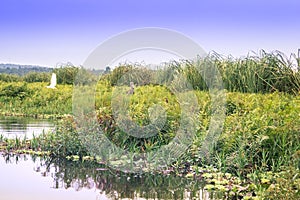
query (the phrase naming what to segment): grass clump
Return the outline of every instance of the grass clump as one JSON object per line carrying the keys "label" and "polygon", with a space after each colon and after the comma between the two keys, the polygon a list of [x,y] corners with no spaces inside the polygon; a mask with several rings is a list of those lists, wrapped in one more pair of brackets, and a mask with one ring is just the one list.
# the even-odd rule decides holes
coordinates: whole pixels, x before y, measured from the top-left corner
{"label": "grass clump", "polygon": [[0,95],[1,115],[10,115],[33,116],[48,116],[46,115],[58,116],[66,114],[70,114],[72,110],[72,86],[68,85],[58,85],[56,89],[50,89],[46,88],[48,83],[31,83],[19,82],[9,83],[1,82],[0,87]]}
{"label": "grass clump", "polygon": [[[107,138],[114,144],[126,151],[143,153],[153,151],[169,143],[174,137],[183,117],[188,121],[197,122],[196,133],[188,149],[182,157],[172,163],[171,169],[179,175],[193,177],[201,167],[210,166],[218,168],[223,175],[215,178],[207,189],[215,189],[227,194],[227,198],[248,198],[283,199],[287,197],[295,198],[299,197],[300,138],[299,134],[300,128],[300,99],[299,95],[300,87],[300,77],[299,66],[294,65],[291,58],[287,58],[279,52],[266,53],[262,51],[260,55],[250,56],[238,59],[226,58],[216,54],[212,54],[195,62],[187,61],[167,63],[161,70],[151,70],[133,65],[126,65],[115,69],[112,73],[102,76],[95,89],[95,108],[99,127],[104,131]],[[0,102],[3,113],[46,114],[62,114],[71,113],[71,104],[72,86],[59,85],[57,90],[47,90],[44,83],[1,83],[0,90]],[[89,153],[80,139],[76,126],[72,118],[66,118],[54,133],[50,133],[37,137],[30,141],[6,140],[1,138],[1,150],[11,151],[17,149],[26,148],[32,150],[49,152],[53,157],[67,157],[79,159],[91,159]],[[226,117],[222,133],[209,151],[209,158],[203,156],[201,149],[209,130],[212,115],[221,107],[212,107],[209,85],[212,87],[221,81],[214,77],[218,72],[224,83],[218,89],[226,90]],[[122,122],[133,121],[138,127],[146,126],[166,115],[166,121],[156,134],[150,137],[134,137],[121,127]],[[196,116],[182,116],[182,110],[184,105],[180,103],[180,98],[177,93],[187,94],[191,91],[198,99]],[[130,82],[134,82],[135,86],[133,95],[128,93]],[[232,175],[225,184],[215,184],[226,178],[226,173]],[[239,187],[237,181],[230,185],[232,179],[242,182]],[[118,118],[122,113],[125,118]],[[182,81],[185,77],[186,82]]]}

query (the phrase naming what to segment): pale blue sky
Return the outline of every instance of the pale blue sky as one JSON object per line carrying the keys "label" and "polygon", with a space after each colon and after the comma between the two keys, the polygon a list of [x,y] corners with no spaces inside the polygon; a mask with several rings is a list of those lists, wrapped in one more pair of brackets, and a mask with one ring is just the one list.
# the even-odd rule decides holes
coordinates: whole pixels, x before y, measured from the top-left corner
{"label": "pale blue sky", "polygon": [[52,67],[62,62],[71,62],[76,65],[82,64],[92,50],[108,38],[121,32],[132,29],[146,27],[157,27],[171,29],[182,33],[196,41],[204,50],[208,52],[213,50],[224,55],[232,54],[234,56],[246,55],[250,50],[258,51],[259,49],[272,50],[280,50],[287,54],[295,53],[300,46],[300,1],[295,0],[269,1],[238,1],[234,0],[222,1],[213,0],[205,1],[188,0],[184,1],[160,1],[156,0],[148,1],[127,0],[123,1],[108,0],[104,1],[92,0],[46,0],[42,1],[36,0],[1,0],[0,5],[0,63],[34,64]]}

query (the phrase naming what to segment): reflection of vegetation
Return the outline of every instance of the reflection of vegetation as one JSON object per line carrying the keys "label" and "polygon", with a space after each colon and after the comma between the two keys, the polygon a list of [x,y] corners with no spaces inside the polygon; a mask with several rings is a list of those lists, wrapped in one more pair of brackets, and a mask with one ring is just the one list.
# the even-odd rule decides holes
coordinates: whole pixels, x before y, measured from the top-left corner
{"label": "reflection of vegetation", "polygon": [[0,127],[4,130],[15,130],[13,129],[25,130],[27,129],[28,119],[24,118],[20,119],[16,118],[9,117],[11,118],[2,117],[4,118],[0,117]]}
{"label": "reflection of vegetation", "polygon": [[102,192],[105,192],[110,198],[115,199],[140,197],[141,198],[175,199],[183,199],[186,192],[191,191],[196,198],[202,185],[197,181],[193,181],[183,178],[172,176],[171,175],[167,176],[146,174],[126,174],[117,171],[105,170],[104,166],[94,165],[93,163],[85,162],[72,162],[61,160],[56,160],[54,166],[56,166],[55,180],[63,182],[64,183],[56,183],[56,185],[65,185],[66,188],[70,187],[74,187],[74,189],[79,190],[84,187],[89,188],[93,185]]}
{"label": "reflection of vegetation", "polygon": [[[208,95],[204,92],[197,93],[198,98],[202,99],[198,116],[201,123],[197,132],[197,136],[186,153],[173,164],[174,168],[181,174],[180,167],[185,166],[185,173],[191,174],[196,173],[202,174],[202,170],[197,170],[200,166],[214,165],[224,173],[228,172],[239,177],[245,183],[250,181],[256,186],[253,188],[255,196],[261,194],[266,195],[265,191],[278,191],[286,186],[290,193],[294,193],[298,195],[293,185],[297,184],[298,179],[297,176],[299,164],[299,158],[300,144],[298,132],[300,123],[298,116],[300,109],[299,96],[278,93],[268,94],[251,94],[229,93],[227,95],[228,110],[223,133],[215,147],[212,151],[210,160],[203,159],[199,153],[203,136],[209,125],[210,106]],[[57,128],[57,132],[40,136],[30,141],[5,140],[1,143],[5,150],[19,149],[23,147],[37,151],[48,151],[54,158],[78,155],[75,160],[83,160],[83,157],[88,155],[80,139],[76,130],[76,125],[71,117],[63,120]],[[108,132],[113,129],[109,123],[111,115],[109,110],[109,106],[102,108],[99,116],[108,121],[101,122],[102,129],[106,129],[115,143],[124,141],[117,136],[118,132]],[[134,148],[126,144],[124,148],[143,151],[143,147],[137,138],[130,141]],[[214,182],[213,190],[219,190],[223,191],[227,186],[219,186]],[[264,175],[271,172],[277,175],[271,177]],[[289,177],[292,173],[295,179],[290,181]],[[103,104],[110,105],[105,99]],[[140,88],[146,87],[148,92],[150,86],[144,86]],[[142,114],[133,109],[133,113]],[[285,172],[285,168],[289,168],[289,173]],[[153,140],[155,143],[155,138],[150,138],[149,141]],[[243,184],[242,189],[248,186]],[[243,190],[246,195],[248,190]],[[283,178],[280,182],[278,178]],[[166,91],[161,90],[162,94]],[[193,166],[193,170],[189,169]],[[228,188],[232,188],[229,184]],[[145,101],[141,99],[138,101]]]}
{"label": "reflection of vegetation", "polygon": [[[294,186],[298,180],[297,174],[300,166],[300,140],[299,136],[300,124],[300,101],[299,97],[300,85],[300,75],[299,66],[293,65],[291,61],[279,52],[269,53],[261,52],[260,56],[253,56],[241,59],[225,59],[215,54],[211,54],[204,60],[199,60],[196,64],[188,61],[168,63],[162,70],[149,70],[135,66],[122,66],[101,77],[96,88],[95,105],[98,121],[109,140],[123,149],[133,152],[151,152],[170,142],[175,136],[179,122],[181,107],[173,91],[162,84],[174,83],[176,91],[185,92],[183,82],[177,81],[180,75],[184,75],[194,90],[193,91],[197,97],[199,106],[195,117],[189,116],[185,118],[198,124],[196,134],[190,147],[185,154],[171,165],[176,169],[184,168],[186,173],[190,174],[197,173],[197,168],[209,165],[213,165],[224,173],[228,172],[246,182],[249,181],[255,184],[253,196],[268,193],[268,195],[281,189],[282,195],[277,194],[277,197],[291,193],[298,195]],[[46,90],[43,83],[28,84],[22,83],[3,83],[0,87],[0,101],[2,112],[14,113],[45,114],[63,114],[71,112],[71,102],[72,86],[58,85],[58,90]],[[48,151],[54,157],[78,156],[75,158],[82,160],[84,156],[90,156],[79,137],[76,126],[72,119],[68,117],[59,128],[56,134],[49,134],[41,136],[29,142],[25,148],[36,150]],[[210,119],[215,110],[212,110],[207,84],[214,84],[216,80],[211,79],[215,72],[205,64],[214,65],[218,68],[223,79],[225,89],[227,89],[226,116],[223,132],[219,139],[210,150],[210,159],[204,158],[200,151],[203,140],[206,136],[210,123]],[[136,138],[129,135],[118,126],[120,122],[116,121],[111,100],[116,101],[120,100],[118,105],[128,106],[128,117],[139,125],[144,126],[152,122],[156,114],[149,109],[156,103],[167,112],[167,122],[157,135],[147,138]],[[112,96],[114,91],[128,91],[130,80],[136,84],[135,94],[125,96],[128,101],[124,101],[120,95]],[[4,149],[19,149],[23,144],[16,141],[4,142]],[[218,186],[214,181],[210,189],[223,190],[226,186]],[[291,183],[287,180],[291,173],[295,178]],[[285,183],[287,191],[285,191],[281,183]],[[281,182],[276,176],[283,178]],[[122,109],[117,111],[127,113]],[[89,83],[78,82],[83,85]],[[273,176],[266,176],[272,172]],[[82,73],[82,78],[87,74]],[[190,167],[196,168],[190,171]],[[10,148],[6,146],[9,142]],[[116,90],[117,86],[121,90]]]}
{"label": "reflection of vegetation", "polygon": [[[200,192],[202,192],[203,183],[201,181],[178,177],[171,175],[165,176],[161,175],[143,174],[127,174],[109,169],[102,165],[92,162],[71,162],[64,159],[42,159],[41,164],[36,166],[34,170],[45,176],[53,176],[53,188],[74,188],[77,192],[84,188],[89,189],[96,188],[100,193],[104,193],[111,199],[137,198],[156,199],[184,199],[188,198],[190,199],[195,198],[199,199]],[[12,162],[23,159],[17,156],[11,156],[7,155],[5,158],[7,162]],[[50,171],[55,173],[51,175]]]}

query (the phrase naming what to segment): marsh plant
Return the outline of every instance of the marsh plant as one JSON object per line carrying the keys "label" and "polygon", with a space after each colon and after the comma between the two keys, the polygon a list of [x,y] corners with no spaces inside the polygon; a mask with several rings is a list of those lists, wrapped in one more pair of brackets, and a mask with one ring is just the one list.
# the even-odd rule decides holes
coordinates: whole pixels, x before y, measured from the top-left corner
{"label": "marsh plant", "polygon": [[[185,77],[192,87],[198,101],[197,113],[196,117],[186,119],[196,122],[196,134],[185,154],[172,162],[166,171],[171,171],[178,175],[193,178],[201,176],[205,171],[199,169],[207,166],[216,167],[221,174],[217,179],[225,179],[228,172],[233,178],[228,178],[228,183],[219,185],[213,178],[207,177],[211,183],[207,190],[225,192],[228,198],[252,198],[259,197],[267,199],[282,199],[286,198],[299,199],[300,133],[300,99],[299,95],[300,87],[299,57],[293,56],[289,58],[279,52],[268,53],[261,51],[259,55],[250,55],[243,58],[235,59],[230,57],[226,58],[214,53],[209,54],[204,60],[171,62],[156,70],[150,69],[133,64],[128,64],[115,68],[112,72],[101,76],[95,88],[95,101],[94,105],[98,128],[104,131],[105,137],[120,148],[130,152],[145,153],[155,151],[167,144],[175,137],[176,131],[181,124],[181,107],[178,98],[170,88],[166,87],[169,83],[174,83],[176,90],[184,92],[184,87],[174,81],[180,76]],[[30,140],[23,140],[17,139],[11,140],[0,137],[0,147],[1,151],[11,152],[24,149],[23,153],[35,151],[44,152],[54,158],[68,158],[75,161],[92,160],[100,162],[97,158],[90,154],[78,132],[78,125],[71,115],[62,116],[72,113],[72,85],[58,85],[56,90],[46,90],[47,83],[1,82],[0,89],[1,114],[48,115],[55,115],[63,118],[55,132],[41,135]],[[212,114],[216,112],[212,107],[208,86],[217,83],[208,78],[216,72],[204,66],[208,63],[217,67],[222,77],[226,94],[226,117],[222,133],[209,150],[211,155],[209,159],[201,154],[202,145],[207,135]],[[154,104],[165,111],[166,121],[157,134],[146,138],[134,137],[119,127],[120,121],[116,120],[117,113],[124,111],[129,119],[139,126],[146,126],[153,122],[161,113],[155,113]],[[119,100],[126,109],[115,112],[112,103]],[[125,92],[127,101],[122,101],[121,97],[112,95],[119,90]],[[130,89],[130,81],[135,83],[134,93],[128,95],[126,91]],[[235,186],[231,185],[231,181],[241,180],[241,188],[237,186],[238,182],[234,182]]]}
{"label": "marsh plant", "polygon": [[[299,58],[300,54],[298,51],[298,58],[294,53],[289,57],[278,51],[268,53],[263,50],[261,50],[258,54],[252,53],[245,57],[241,58],[225,57],[214,52],[210,53],[206,58],[199,58],[195,61],[184,60],[165,63],[154,71],[141,66],[140,64],[132,63],[126,63],[113,70],[111,74],[106,74],[102,79],[107,79],[112,86],[116,85],[118,80],[125,74],[131,73],[131,77],[128,77],[128,83],[136,78],[140,74],[144,84],[149,83],[154,73],[160,74],[160,76],[155,75],[158,79],[157,81],[161,83],[169,82],[173,80],[175,74],[184,74],[189,83],[193,85],[194,89],[201,90],[208,90],[208,79],[209,81],[216,72],[210,71],[215,68],[209,66],[215,66],[219,71],[222,77],[225,89],[231,92],[254,93],[271,93],[275,91],[297,94],[300,89],[300,77]],[[162,77],[161,82],[159,77]]]}

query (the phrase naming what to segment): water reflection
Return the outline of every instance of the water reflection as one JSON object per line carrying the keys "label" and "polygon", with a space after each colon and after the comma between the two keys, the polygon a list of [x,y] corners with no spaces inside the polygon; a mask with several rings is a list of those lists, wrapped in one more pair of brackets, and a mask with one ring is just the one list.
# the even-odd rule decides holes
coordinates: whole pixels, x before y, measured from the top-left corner
{"label": "water reflection", "polygon": [[29,139],[33,137],[33,133],[36,136],[44,132],[46,132],[54,129],[54,125],[50,120],[44,119],[40,119],[21,117],[1,117],[0,120],[0,135],[2,135],[5,137],[10,138],[21,137],[21,138],[25,137]]}
{"label": "water reflection", "polygon": [[[84,196],[86,195],[85,199],[208,199],[208,193],[202,190],[204,184],[199,180],[194,180],[168,175],[168,176],[148,174],[127,174],[109,169],[102,165],[88,162],[71,162],[59,159],[42,159],[38,157],[29,158],[28,156],[21,155],[17,156],[5,155],[0,163],[2,167],[2,162],[17,165],[24,165],[24,163],[30,164],[36,173],[32,173],[33,176],[38,173],[43,177],[50,178],[49,183],[49,190],[46,192],[57,191],[70,190],[77,191],[66,199],[75,199],[75,196],[79,194]],[[33,188],[40,184],[41,181],[37,181],[31,184]],[[1,178],[1,182],[14,181],[10,179],[5,181],[5,176]],[[8,174],[15,173],[13,168],[8,168],[12,170],[7,172]],[[94,193],[93,197],[89,198],[90,193]]]}

